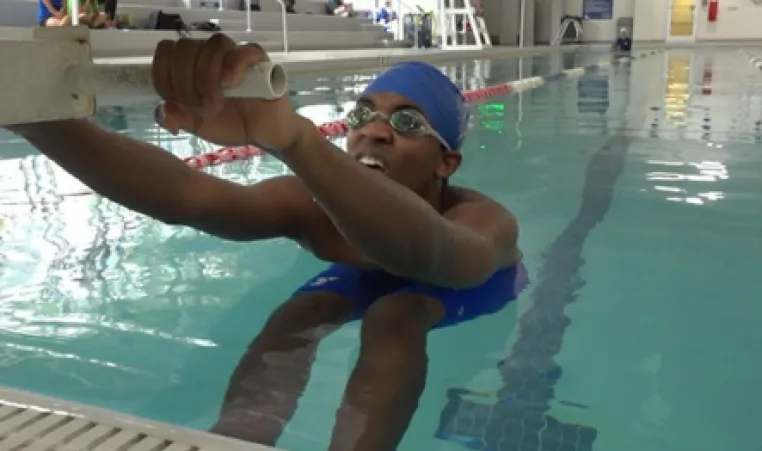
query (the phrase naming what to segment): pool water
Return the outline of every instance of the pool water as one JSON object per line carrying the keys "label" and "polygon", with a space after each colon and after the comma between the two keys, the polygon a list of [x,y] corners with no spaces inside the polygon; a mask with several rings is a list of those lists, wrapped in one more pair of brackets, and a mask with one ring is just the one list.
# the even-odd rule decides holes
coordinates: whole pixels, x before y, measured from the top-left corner
{"label": "pool water", "polygon": [[[400,451],[454,451],[468,448],[494,451],[543,450],[692,451],[761,449],[758,378],[762,309],[755,301],[762,261],[762,130],[762,77],[735,48],[665,52],[574,80],[562,81],[475,107],[463,165],[454,182],[487,192],[516,214],[521,226],[520,244],[534,283],[518,300],[497,314],[431,334],[429,375],[421,403]],[[230,372],[269,314],[294,289],[325,266],[289,242],[229,243],[188,229],[160,224],[87,193],[83,186],[10,134],[2,133],[0,145],[0,384],[11,386],[204,430],[214,421]],[[294,451],[324,450],[342,392],[358,351],[358,324],[349,324],[323,342],[306,394],[278,447]],[[519,60],[469,62],[444,68],[468,89],[596,62],[605,57],[589,52]],[[369,78],[365,75],[294,79],[292,85],[300,111],[318,123],[338,119]],[[98,119],[104,125],[159,145],[182,157],[213,150],[209,144],[188,136],[173,137],[155,128],[150,104],[104,109]],[[273,158],[265,157],[208,169],[221,177],[246,184],[287,171]]]}

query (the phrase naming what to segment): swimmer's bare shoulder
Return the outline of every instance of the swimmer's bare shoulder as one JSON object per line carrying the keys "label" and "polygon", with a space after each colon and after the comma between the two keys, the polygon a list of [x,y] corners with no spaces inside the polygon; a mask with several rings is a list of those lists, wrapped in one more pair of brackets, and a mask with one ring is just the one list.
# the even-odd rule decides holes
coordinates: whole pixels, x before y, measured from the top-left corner
{"label": "swimmer's bare shoulder", "polygon": [[519,230],[519,225],[514,215],[506,208],[490,197],[478,191],[468,188],[457,186],[449,186],[443,191],[442,206],[442,213],[444,217],[467,227],[477,228],[483,233],[497,235],[503,237],[498,242],[507,243],[503,264],[505,267],[512,266],[519,262],[523,255],[517,245]]}

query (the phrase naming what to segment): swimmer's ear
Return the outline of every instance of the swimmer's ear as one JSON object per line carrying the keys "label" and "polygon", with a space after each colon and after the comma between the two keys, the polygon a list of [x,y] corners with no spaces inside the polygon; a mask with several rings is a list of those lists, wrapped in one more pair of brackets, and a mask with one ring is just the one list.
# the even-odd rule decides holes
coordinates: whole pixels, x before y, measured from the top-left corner
{"label": "swimmer's ear", "polygon": [[451,151],[442,152],[441,162],[437,168],[436,173],[437,177],[443,179],[449,178],[459,167],[462,161],[462,156],[459,152]]}

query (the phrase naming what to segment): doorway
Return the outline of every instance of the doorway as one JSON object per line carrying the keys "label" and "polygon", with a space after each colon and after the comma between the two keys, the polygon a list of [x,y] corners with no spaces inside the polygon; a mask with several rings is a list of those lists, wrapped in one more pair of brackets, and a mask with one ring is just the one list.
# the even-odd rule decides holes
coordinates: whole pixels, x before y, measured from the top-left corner
{"label": "doorway", "polygon": [[696,28],[696,17],[697,11],[696,4],[697,0],[670,0],[669,16],[667,23],[668,28],[667,33],[667,41],[674,42],[681,41],[686,42],[691,42],[695,40]]}

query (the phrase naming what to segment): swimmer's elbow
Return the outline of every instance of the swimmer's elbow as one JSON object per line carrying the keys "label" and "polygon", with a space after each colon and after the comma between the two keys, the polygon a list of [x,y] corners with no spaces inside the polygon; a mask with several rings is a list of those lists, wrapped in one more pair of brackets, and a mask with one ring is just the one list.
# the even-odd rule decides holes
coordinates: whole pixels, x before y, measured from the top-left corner
{"label": "swimmer's elbow", "polygon": [[469,266],[462,262],[456,263],[449,265],[441,265],[438,270],[429,272],[425,274],[420,274],[417,280],[439,287],[453,289],[466,289],[476,287],[487,281],[491,275],[495,272],[496,268],[491,265],[482,264]]}
{"label": "swimmer's elbow", "polygon": [[418,274],[417,280],[444,288],[463,289],[479,286],[491,277],[494,272],[500,267],[499,260],[499,254],[485,240],[475,237],[468,239],[462,237],[456,240],[441,240],[435,252],[429,253],[429,260],[418,268],[422,269]]}

